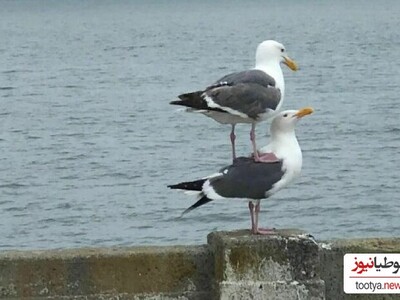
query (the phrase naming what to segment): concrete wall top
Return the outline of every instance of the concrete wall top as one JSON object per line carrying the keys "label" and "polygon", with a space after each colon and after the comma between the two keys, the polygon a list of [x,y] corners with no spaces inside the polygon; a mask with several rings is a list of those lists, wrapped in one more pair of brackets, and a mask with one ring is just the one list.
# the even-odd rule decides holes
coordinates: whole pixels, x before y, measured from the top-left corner
{"label": "concrete wall top", "polygon": [[400,253],[400,238],[382,238],[339,240],[318,242],[304,232],[297,230],[280,230],[273,236],[252,236],[247,229],[233,232],[213,232],[208,237],[208,245],[193,246],[104,248],[92,248],[57,250],[23,251],[8,251],[0,252],[0,299],[32,299],[36,300],[49,299],[120,299],[184,300],[239,299],[270,300],[371,299],[400,299],[399,295],[346,295],[343,291],[343,255],[352,252],[369,253]]}
{"label": "concrete wall top", "polygon": [[128,297],[127,299],[132,299],[133,295],[156,295],[162,293],[170,295],[189,295],[194,299],[203,295],[205,291],[211,292],[209,270],[212,270],[209,252],[207,246],[195,246],[189,247],[181,246],[179,247],[152,247],[85,249],[33,251],[8,251],[0,254],[0,298],[7,299],[14,297],[19,299],[23,298],[68,297],[72,299],[83,296],[92,296],[97,299],[116,295]]}

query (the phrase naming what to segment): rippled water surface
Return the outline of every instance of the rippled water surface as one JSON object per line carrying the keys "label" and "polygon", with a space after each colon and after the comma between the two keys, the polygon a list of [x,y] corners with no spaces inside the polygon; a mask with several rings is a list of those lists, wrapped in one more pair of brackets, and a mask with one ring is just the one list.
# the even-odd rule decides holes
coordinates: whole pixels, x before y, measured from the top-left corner
{"label": "rippled water surface", "polygon": [[[399,70],[400,52],[400,1],[352,1],[278,1],[269,3],[265,1],[136,1],[1,1],[0,17],[0,249],[47,248],[123,245],[204,243],[207,233],[213,230],[248,228],[250,224],[246,201],[210,203],[180,219],[176,217],[196,199],[167,189],[165,185],[208,175],[230,162],[229,129],[203,116],[179,112],[167,103],[183,92],[201,88],[226,73],[253,67],[256,44],[265,39],[275,39],[284,43],[290,55],[299,63],[301,70],[295,74],[285,68],[286,96],[283,108],[292,109],[311,105],[317,112],[301,121],[297,130],[304,156],[302,177],[291,186],[263,202],[261,220],[263,226],[283,228],[293,227],[305,229],[319,239],[376,236],[398,236],[400,227],[400,150],[400,74]],[[249,125],[240,125],[237,129],[239,154],[250,153]],[[267,123],[258,125],[259,145],[267,142]]]}

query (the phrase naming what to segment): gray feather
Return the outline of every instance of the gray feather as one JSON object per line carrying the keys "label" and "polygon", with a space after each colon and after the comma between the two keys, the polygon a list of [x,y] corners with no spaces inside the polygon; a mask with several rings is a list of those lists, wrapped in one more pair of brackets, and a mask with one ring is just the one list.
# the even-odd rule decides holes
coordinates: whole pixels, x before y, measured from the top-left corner
{"label": "gray feather", "polygon": [[257,120],[261,114],[265,113],[269,110],[275,110],[281,98],[281,94],[280,90],[273,87],[266,87],[253,83],[240,83],[233,86],[222,86],[208,90],[206,93],[213,101],[224,109],[225,106],[245,114],[252,119]]}
{"label": "gray feather", "polygon": [[[205,110],[223,112],[229,113],[228,108],[238,111],[257,121],[261,114],[268,112],[268,110],[275,110],[281,99],[281,91],[275,87],[276,84],[274,78],[260,70],[248,70],[229,74],[221,78],[212,85],[208,87],[203,91],[198,91],[179,95],[180,100],[171,101],[169,104],[185,106],[199,110]],[[203,96],[204,94],[210,97],[219,107],[210,107]]]}
{"label": "gray feather", "polygon": [[276,183],[283,177],[284,173],[282,169],[282,161],[270,163],[255,162],[253,158],[240,157],[235,160],[233,164],[222,169],[221,170],[222,175],[218,177],[210,179],[210,184],[218,195],[228,198],[238,198],[259,199],[266,198],[266,192],[270,190],[273,186]]}
{"label": "gray feather", "polygon": [[275,79],[261,70],[249,70],[240,72],[229,74],[221,78],[204,91],[207,96],[211,97],[214,102],[223,108],[225,106],[245,114],[250,118],[257,120],[260,115],[267,112],[269,110],[275,110],[281,99],[281,91],[275,87]]}
{"label": "gray feather", "polygon": [[221,86],[226,85],[232,86],[241,83],[254,83],[266,87],[275,87],[275,79],[264,72],[260,70],[248,70],[246,71],[237,72],[226,75],[218,80],[212,85],[207,88],[206,90],[217,87]]}

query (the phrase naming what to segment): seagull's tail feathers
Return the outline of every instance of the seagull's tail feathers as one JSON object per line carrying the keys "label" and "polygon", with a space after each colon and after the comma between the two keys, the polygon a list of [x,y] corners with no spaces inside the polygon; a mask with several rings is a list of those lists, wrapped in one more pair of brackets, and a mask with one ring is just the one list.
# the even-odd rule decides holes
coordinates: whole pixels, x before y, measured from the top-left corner
{"label": "seagull's tail feathers", "polygon": [[179,100],[175,100],[170,102],[171,103],[168,104],[185,106],[195,110],[216,110],[208,106],[207,102],[204,98],[203,95],[204,91],[198,91],[196,92],[189,93],[183,94],[178,96]]}
{"label": "seagull's tail feathers", "polygon": [[203,92],[204,91],[195,91],[197,92],[185,93],[187,94],[182,94],[178,96],[180,100],[175,100],[170,102],[170,104],[175,105],[179,105],[184,106],[195,109],[206,109],[208,108],[207,103],[202,96]]}
{"label": "seagull's tail feathers", "polygon": [[196,92],[185,93],[178,96],[178,98],[182,101],[191,101],[200,100],[204,100],[204,97],[203,99],[202,94],[205,92],[203,91],[194,91]]}
{"label": "seagull's tail feathers", "polygon": [[202,194],[201,193],[201,198],[195,203],[184,211],[181,215],[181,217],[187,213],[198,207],[199,207],[213,200],[211,199],[209,199],[206,195]]}
{"label": "seagull's tail feathers", "polygon": [[217,107],[210,107],[204,97],[203,98],[204,91],[195,91],[197,92],[185,93],[187,94],[182,94],[178,96],[180,100],[175,100],[170,102],[170,104],[184,106],[188,108],[187,111],[189,112],[206,113],[210,111],[213,111],[226,113],[227,112],[222,109]]}
{"label": "seagull's tail feathers", "polygon": [[189,191],[196,191],[200,192],[202,191],[202,187],[204,183],[207,179],[199,179],[199,180],[187,182],[183,182],[178,184],[172,185],[167,186],[172,189],[177,189]]}
{"label": "seagull's tail feathers", "polygon": [[209,198],[205,195],[203,194],[202,189],[203,185],[207,180],[207,178],[203,178],[205,179],[200,179],[195,181],[187,182],[183,182],[178,184],[172,185],[167,186],[172,189],[177,189],[184,190],[186,194],[187,193],[200,195],[199,196],[199,200],[191,206],[184,211],[181,216],[181,217],[185,214],[196,208],[205,204],[213,200]]}

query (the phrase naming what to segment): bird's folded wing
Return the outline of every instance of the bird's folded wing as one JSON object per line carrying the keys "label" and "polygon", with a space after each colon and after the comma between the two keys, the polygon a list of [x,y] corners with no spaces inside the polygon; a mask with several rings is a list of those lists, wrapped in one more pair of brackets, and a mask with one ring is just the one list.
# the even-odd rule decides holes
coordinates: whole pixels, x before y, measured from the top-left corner
{"label": "bird's folded wing", "polygon": [[[209,185],[215,193],[224,198],[237,198],[260,199],[265,198],[268,191],[272,188],[274,184],[280,181],[284,174],[282,167],[283,162],[279,161],[272,163],[255,162],[252,158],[237,158],[233,164],[220,170],[220,176],[209,179]],[[207,191],[203,191],[208,197]]]}
{"label": "bird's folded wing", "polygon": [[208,106],[215,109],[221,109],[231,114],[235,114],[246,118],[248,117],[256,120],[263,114],[271,110],[275,110],[278,105],[281,98],[281,94],[280,90],[274,87],[267,87],[254,83],[238,83],[234,85],[228,85],[216,87],[205,91],[204,96]]}
{"label": "bird's folded wing", "polygon": [[260,70],[253,69],[239,72],[232,73],[224,76],[218,80],[212,85],[207,88],[206,90],[221,86],[228,85],[232,86],[241,83],[254,83],[266,87],[275,87],[276,83],[273,77]]}

